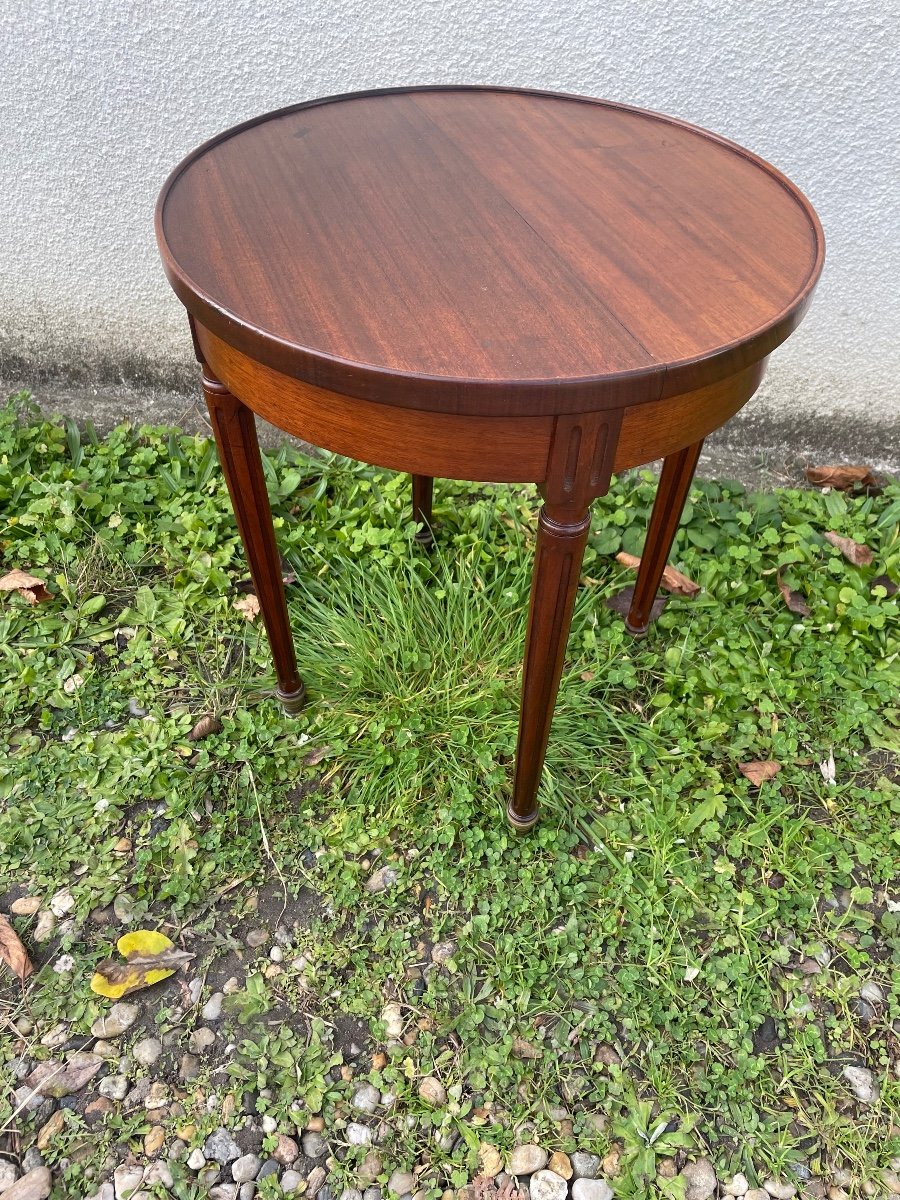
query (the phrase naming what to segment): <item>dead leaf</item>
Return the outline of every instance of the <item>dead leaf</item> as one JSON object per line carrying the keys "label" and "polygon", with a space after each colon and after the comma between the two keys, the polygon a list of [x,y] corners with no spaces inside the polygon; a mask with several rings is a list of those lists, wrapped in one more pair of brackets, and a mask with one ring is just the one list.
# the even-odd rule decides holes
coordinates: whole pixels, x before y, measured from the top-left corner
{"label": "dead leaf", "polygon": [[4,962],[22,982],[33,972],[33,967],[22,943],[9,922],[4,916],[0,915],[0,961]]}
{"label": "dead leaf", "polygon": [[137,930],[124,935],[117,941],[117,949],[126,961],[106,960],[98,965],[90,983],[91,991],[112,999],[119,999],[133,992],[144,989],[172,975],[189,960],[193,959],[193,954],[175,949],[171,940],[162,933],[148,930]]}
{"label": "dead leaf", "polygon": [[856,487],[864,488],[869,487],[877,487],[878,484],[869,467],[861,465],[853,466],[834,465],[830,466],[807,468],[806,475],[808,482],[819,487],[829,487],[841,490],[850,490]]}
{"label": "dead leaf", "polygon": [[99,1055],[92,1053],[79,1051],[72,1054],[66,1061],[48,1060],[39,1064],[25,1080],[25,1084],[36,1093],[45,1096],[59,1098],[80,1092],[91,1078],[100,1070],[105,1060]]}
{"label": "dead leaf", "polygon": [[851,564],[859,566],[868,566],[873,562],[874,552],[865,544],[859,543],[848,537],[841,536],[834,532],[829,531],[824,534],[825,540],[838,549]]}
{"label": "dead leaf", "polygon": [[303,760],[304,765],[312,766],[317,765],[327,757],[331,753],[331,749],[330,745],[322,745],[315,748],[308,753]]}
{"label": "dead leaf", "polygon": [[[688,597],[692,597],[701,591],[700,586],[671,566],[667,565],[663,572],[661,583],[664,588],[671,593]],[[616,555],[616,559],[621,565],[638,570],[642,559],[622,551]]]}
{"label": "dead leaf", "polygon": [[798,591],[790,589],[788,585],[783,582],[779,573],[777,577],[778,586],[786,605],[791,612],[801,616],[810,616],[810,610],[802,594]]}
{"label": "dead leaf", "polygon": [[830,751],[827,759],[819,763],[820,771],[825,782],[829,784],[834,784],[836,780],[836,766],[832,749]]}
{"label": "dead leaf", "polygon": [[739,764],[739,770],[750,782],[754,787],[760,787],[762,783],[774,777],[781,769],[781,764],[772,760],[766,760]]}
{"label": "dead leaf", "polygon": [[222,724],[218,717],[212,714],[205,714],[200,717],[191,730],[188,735],[188,740],[195,741],[201,740],[209,736],[222,730]]}
{"label": "dead leaf", "polygon": [[240,612],[250,622],[254,621],[260,611],[260,604],[257,596],[252,592],[239,599],[236,599],[233,604],[234,609]]}
{"label": "dead leaf", "polygon": [[[634,586],[628,586],[605,600],[605,606],[624,617],[628,617],[634,593]],[[650,622],[655,621],[664,610],[668,597],[657,594],[651,607]]]}
{"label": "dead leaf", "polygon": [[871,581],[870,587],[873,591],[876,587],[880,587],[885,590],[887,597],[891,597],[897,593],[898,589],[898,585],[886,575],[880,575]]}
{"label": "dead leaf", "polygon": [[14,569],[0,579],[0,591],[17,591],[32,605],[50,599],[50,594],[47,589],[44,581],[18,569]]}
{"label": "dead leaf", "polygon": [[512,1050],[513,1054],[517,1057],[524,1060],[536,1060],[542,1058],[542,1051],[524,1038],[517,1036],[513,1040]]}

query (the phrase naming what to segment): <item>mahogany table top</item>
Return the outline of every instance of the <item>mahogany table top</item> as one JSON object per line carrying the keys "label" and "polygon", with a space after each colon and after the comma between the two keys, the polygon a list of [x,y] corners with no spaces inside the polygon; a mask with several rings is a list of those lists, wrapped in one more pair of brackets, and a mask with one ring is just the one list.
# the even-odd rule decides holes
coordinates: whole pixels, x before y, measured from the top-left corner
{"label": "mahogany table top", "polygon": [[208,330],[263,364],[321,388],[382,403],[448,412],[543,414],[638,404],[709,385],[764,357],[788,336],[802,317],[823,263],[824,243],[816,213],[794,185],[764,160],[716,135],[662,115],[608,102],[525,90],[440,87],[358,93],[293,106],[229,130],[197,149],[171,174],[158,201],[157,232],[168,277],[185,306]]}

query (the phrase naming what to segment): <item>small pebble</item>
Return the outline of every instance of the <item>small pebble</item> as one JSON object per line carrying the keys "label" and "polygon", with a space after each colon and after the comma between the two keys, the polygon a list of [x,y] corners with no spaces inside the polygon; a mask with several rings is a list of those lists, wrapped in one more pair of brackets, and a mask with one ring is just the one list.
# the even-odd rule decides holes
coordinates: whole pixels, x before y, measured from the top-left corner
{"label": "small pebble", "polygon": [[730,1182],[725,1185],[724,1190],[726,1195],[737,1197],[744,1197],[749,1189],[749,1183],[745,1176],[741,1173],[737,1173],[732,1178]]}
{"label": "small pebble", "polygon": [[572,1200],[613,1200],[613,1192],[607,1180],[586,1178],[576,1179],[572,1187]]}
{"label": "small pebble", "polygon": [[129,1200],[140,1188],[143,1180],[144,1168],[140,1166],[122,1165],[114,1169],[113,1178],[116,1200]]}
{"label": "small pebble", "polygon": [[231,1165],[232,1179],[239,1184],[255,1180],[262,1165],[262,1160],[257,1154],[247,1153],[236,1159]]}
{"label": "small pebble", "polygon": [[204,1021],[216,1021],[220,1019],[222,1012],[222,1008],[224,996],[222,992],[215,992],[209,998],[201,1010],[201,1016]]}
{"label": "small pebble", "polygon": [[277,1122],[275,1118],[268,1114],[262,1116],[260,1123],[262,1129],[265,1134],[274,1134],[277,1129]]}
{"label": "small pebble", "polygon": [[75,899],[71,892],[67,887],[59,891],[53,896],[49,902],[49,910],[58,918],[62,918],[75,907]]}
{"label": "small pebble", "polygon": [[299,1156],[300,1149],[296,1141],[289,1137],[283,1134],[279,1134],[276,1147],[272,1152],[272,1157],[286,1167],[290,1166]]}
{"label": "small pebble", "polygon": [[410,1194],[415,1190],[416,1178],[412,1172],[401,1169],[396,1169],[391,1175],[387,1184],[388,1191],[396,1197],[400,1197],[406,1194]]}
{"label": "small pebble", "polygon": [[187,1164],[188,1168],[194,1171],[198,1171],[205,1166],[206,1160],[203,1150],[198,1147],[192,1151],[187,1160]]}
{"label": "small pebble", "polygon": [[701,1158],[693,1162],[688,1163],[681,1172],[681,1176],[685,1184],[685,1200],[706,1200],[715,1195],[717,1188],[717,1178],[712,1164],[707,1158]]}
{"label": "small pebble", "polygon": [[600,1168],[600,1156],[580,1149],[569,1155],[574,1179],[596,1179]]}
{"label": "small pebble", "polygon": [[95,1037],[107,1040],[122,1036],[136,1021],[140,1013],[139,1005],[125,1001],[120,1001],[113,1005],[107,1013],[97,1018],[91,1025],[91,1033]]}
{"label": "small pebble", "polygon": [[[292,1170],[288,1170],[283,1173],[279,1182],[283,1193],[290,1194],[297,1191],[303,1181],[302,1177],[299,1172]],[[319,1194],[321,1197],[321,1190]]]}
{"label": "small pebble", "polygon": [[169,1091],[167,1085],[161,1081],[157,1081],[152,1083],[144,1100],[144,1106],[147,1111],[156,1111],[167,1106],[169,1102]]}
{"label": "small pebble", "polygon": [[193,1054],[198,1055],[203,1053],[211,1047],[217,1038],[214,1031],[204,1026],[202,1026],[191,1031],[188,1041],[189,1051]]}
{"label": "small pebble", "polygon": [[23,896],[13,902],[10,907],[10,911],[13,915],[26,916],[34,915],[41,908],[41,901],[39,897],[29,896]]}
{"label": "small pebble", "polygon": [[369,1083],[363,1083],[354,1091],[351,1101],[351,1105],[356,1111],[371,1115],[375,1113],[380,1103],[380,1091]]}
{"label": "small pebble", "polygon": [[[550,1170],[543,1169],[532,1174],[529,1183],[529,1194],[532,1200],[567,1200],[568,1190],[566,1180]],[[578,1181],[582,1187],[589,1187],[595,1185],[599,1181]],[[600,1200],[600,1196],[596,1198],[582,1195],[575,1200]]]}
{"label": "small pebble", "polygon": [[132,1056],[141,1066],[150,1067],[158,1060],[162,1052],[162,1045],[158,1038],[144,1038],[133,1047]]}
{"label": "small pebble", "polygon": [[401,1038],[404,1025],[401,1008],[397,1002],[392,1001],[385,1004],[381,1014],[381,1020],[385,1026],[386,1038],[390,1041]]}
{"label": "small pebble", "polygon": [[372,1139],[372,1131],[368,1127],[357,1122],[348,1122],[345,1133],[347,1141],[351,1145],[369,1145]]}
{"label": "small pebble", "polygon": [[548,1152],[535,1144],[525,1144],[515,1147],[511,1152],[507,1166],[507,1172],[511,1175],[517,1176],[530,1175],[546,1167],[549,1157]]}
{"label": "small pebble", "polygon": [[365,885],[365,890],[372,895],[383,891],[393,886],[397,881],[399,876],[396,868],[389,866],[384,866],[375,871],[373,875],[368,879]]}
{"label": "small pebble", "polygon": [[242,1152],[240,1147],[228,1131],[220,1127],[211,1134],[206,1140],[203,1147],[203,1152],[207,1159],[211,1159],[223,1166],[231,1163],[241,1157]]}
{"label": "small pebble", "polygon": [[871,1070],[857,1066],[844,1066],[842,1074],[850,1085],[856,1098],[863,1104],[872,1104],[878,1100],[880,1092]]}
{"label": "small pebble", "polygon": [[105,1077],[100,1082],[98,1088],[100,1095],[115,1101],[121,1101],[127,1093],[129,1086],[129,1081],[126,1075],[116,1074]]}
{"label": "small pebble", "polygon": [[144,1153],[148,1158],[152,1158],[161,1151],[165,1142],[165,1129],[160,1125],[154,1125],[144,1137],[143,1142]]}
{"label": "small pebble", "polygon": [[302,1135],[301,1143],[304,1155],[309,1158],[314,1159],[322,1157],[327,1153],[328,1149],[327,1144],[321,1134],[315,1131],[308,1131]]}
{"label": "small pebble", "polygon": [[56,918],[53,913],[48,910],[44,910],[39,913],[33,934],[33,938],[36,943],[42,943],[48,940],[52,935],[56,926]]}
{"label": "small pebble", "polygon": [[791,1200],[796,1194],[796,1187],[792,1184],[771,1179],[766,1179],[763,1184],[763,1188],[766,1193],[775,1200]]}
{"label": "small pebble", "polygon": [[168,1164],[164,1161],[154,1161],[145,1169],[143,1180],[143,1186],[150,1186],[159,1184],[166,1188],[172,1187],[173,1183],[173,1177],[172,1172]]}
{"label": "small pebble", "polygon": [[883,1002],[884,998],[883,990],[877,982],[870,980],[864,984],[860,990],[859,994],[862,999],[874,1004],[879,1004]]}
{"label": "small pebble", "polygon": [[439,1080],[433,1076],[427,1076],[421,1082],[418,1089],[418,1094],[423,1101],[433,1107],[442,1107],[446,1104],[447,1098],[446,1090]]}
{"label": "small pebble", "polygon": [[260,947],[269,941],[269,931],[263,928],[258,928],[251,930],[246,939],[246,944],[251,948],[255,949]]}
{"label": "small pebble", "polygon": [[18,1171],[13,1163],[5,1159],[0,1159],[0,1194],[6,1192],[18,1178]]}
{"label": "small pebble", "polygon": [[198,1058],[195,1054],[186,1053],[182,1058],[179,1065],[179,1075],[182,1080],[187,1081],[195,1079],[199,1073],[200,1069],[200,1063]]}
{"label": "small pebble", "polygon": [[[548,1165],[548,1169],[568,1181],[573,1177],[573,1168],[569,1156],[560,1151],[555,1151],[551,1156]],[[589,1200],[586,1196],[585,1200]]]}

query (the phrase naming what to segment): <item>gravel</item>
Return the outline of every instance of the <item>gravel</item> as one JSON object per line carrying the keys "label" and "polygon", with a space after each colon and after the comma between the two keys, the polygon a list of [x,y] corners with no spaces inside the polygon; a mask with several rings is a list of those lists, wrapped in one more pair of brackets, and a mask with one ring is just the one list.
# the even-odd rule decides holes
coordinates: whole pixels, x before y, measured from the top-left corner
{"label": "gravel", "polygon": [[685,1200],[706,1200],[715,1195],[717,1187],[717,1178],[711,1162],[707,1159],[701,1158],[686,1165],[681,1172],[681,1176],[685,1184]]}
{"label": "gravel", "polygon": [[510,1175],[521,1176],[530,1175],[546,1167],[549,1157],[548,1152],[535,1144],[529,1143],[514,1148],[510,1156],[507,1166],[507,1170]]}
{"label": "gravel", "polygon": [[572,1200],[613,1200],[613,1190],[605,1180],[589,1178],[576,1179],[572,1187]]}
{"label": "gravel", "polygon": [[120,1001],[112,1006],[108,1012],[95,1020],[91,1027],[91,1032],[94,1037],[105,1039],[110,1039],[122,1036],[137,1020],[140,1014],[140,1009],[138,1005],[130,1002]]}
{"label": "gravel", "polygon": [[206,1140],[203,1147],[203,1152],[207,1159],[213,1160],[223,1166],[230,1164],[241,1157],[242,1152],[240,1147],[229,1132],[221,1126],[211,1134]]}
{"label": "gravel", "polygon": [[144,1038],[133,1047],[132,1056],[141,1066],[150,1067],[158,1060],[162,1052],[162,1044],[157,1038]]}
{"label": "gravel", "polygon": [[585,1179],[592,1180],[596,1179],[599,1173],[601,1160],[598,1155],[582,1150],[577,1150],[570,1155],[574,1180]]}
{"label": "gravel", "polygon": [[[568,1192],[568,1186],[566,1180],[551,1170],[541,1169],[531,1175],[529,1186],[529,1193],[532,1200],[567,1200]],[[589,1200],[585,1196],[582,1200]]]}
{"label": "gravel", "polygon": [[234,1160],[231,1167],[233,1181],[239,1184],[255,1180],[262,1165],[262,1160],[257,1154],[247,1153]]}

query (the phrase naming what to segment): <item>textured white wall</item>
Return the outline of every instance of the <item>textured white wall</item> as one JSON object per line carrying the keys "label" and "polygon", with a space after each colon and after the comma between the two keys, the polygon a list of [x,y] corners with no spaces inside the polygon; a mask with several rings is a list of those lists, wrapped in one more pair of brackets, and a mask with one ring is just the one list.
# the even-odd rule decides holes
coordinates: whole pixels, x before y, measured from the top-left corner
{"label": "textured white wall", "polygon": [[140,374],[170,379],[191,362],[183,315],[158,265],[152,229],[153,205],[163,179],[179,157],[216,131],[263,111],[312,97],[365,87],[431,82],[465,82],[539,86],[613,98],[662,110],[724,133],[773,161],[807,192],[822,218],[828,244],[826,269],[808,320],[776,357],[771,386],[785,404],[808,406],[820,414],[849,404],[860,416],[890,413],[898,394],[900,355],[900,0],[533,0],[266,0],[0,0],[0,370],[62,368],[90,377]]}

